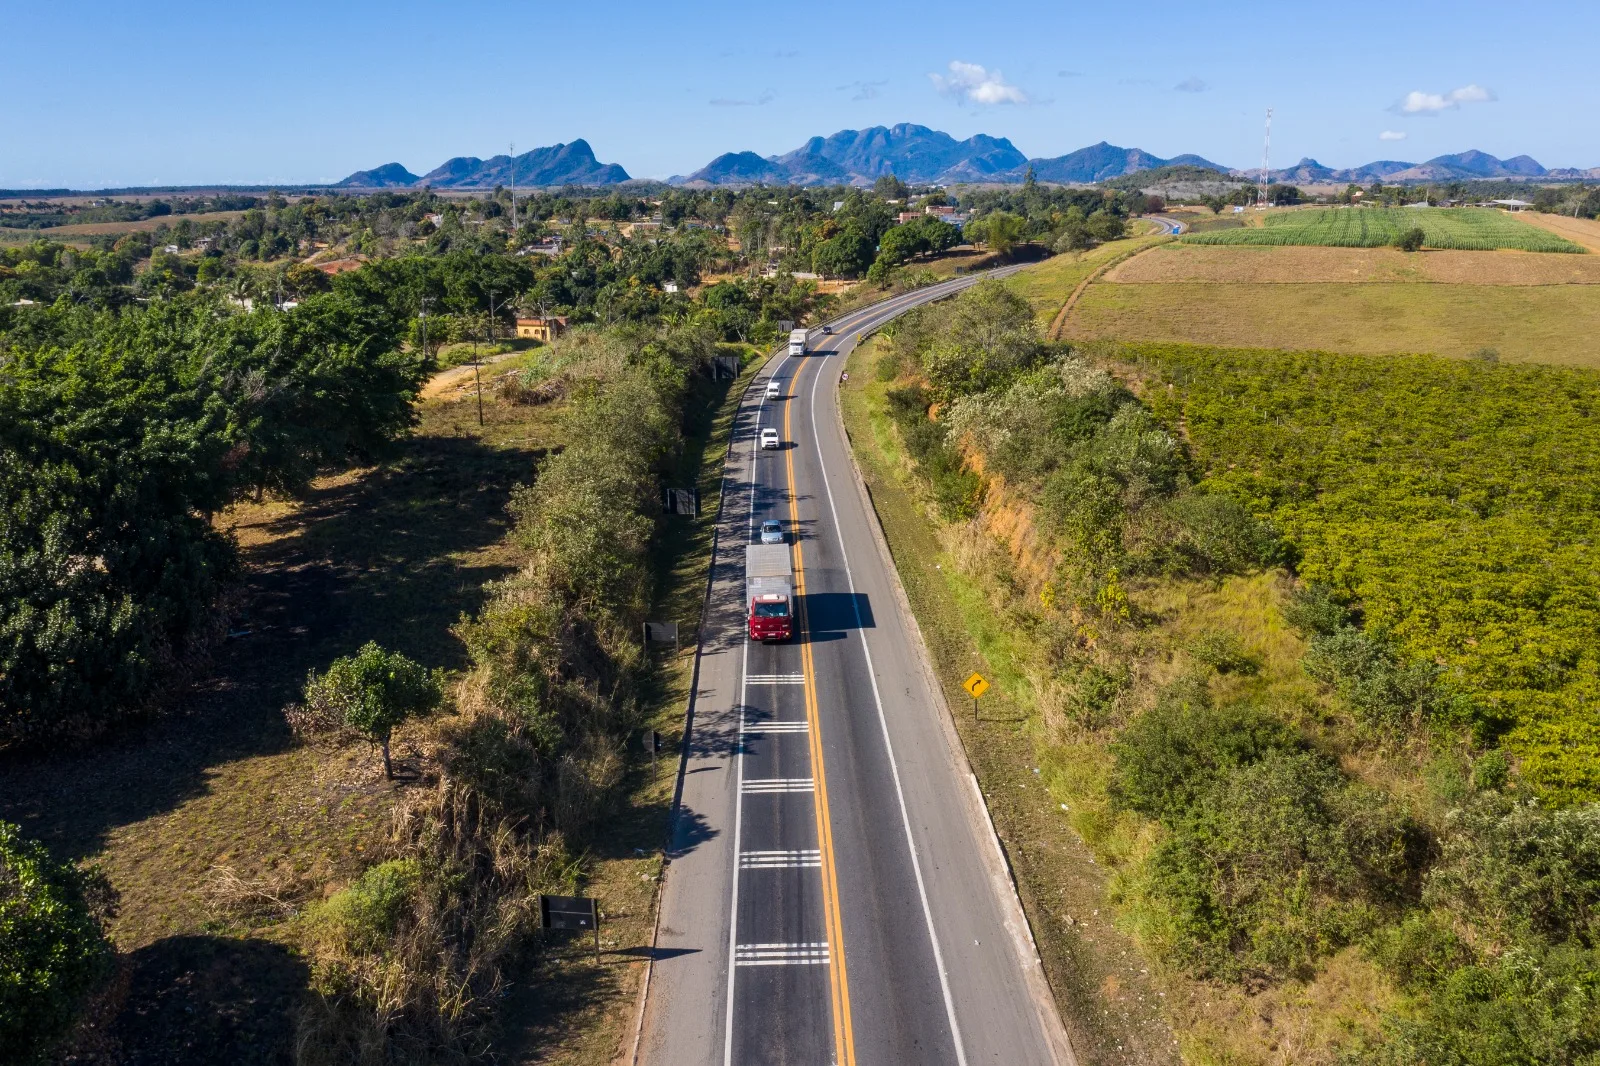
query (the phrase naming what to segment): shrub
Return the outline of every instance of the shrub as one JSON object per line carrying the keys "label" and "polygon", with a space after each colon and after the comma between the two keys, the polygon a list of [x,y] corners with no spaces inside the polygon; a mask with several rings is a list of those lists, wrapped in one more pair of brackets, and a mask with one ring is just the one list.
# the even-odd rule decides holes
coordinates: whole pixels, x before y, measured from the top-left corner
{"label": "shrub", "polygon": [[1114,762],[1108,790],[1115,804],[1167,822],[1182,817],[1213,784],[1229,770],[1258,761],[1271,751],[1302,751],[1305,742],[1294,729],[1270,713],[1244,704],[1215,707],[1202,681],[1190,678],[1168,687],[1155,704],[1126,727],[1110,748]]}
{"label": "shrub", "polygon": [[1412,227],[1401,232],[1395,240],[1394,247],[1404,252],[1417,252],[1422,248],[1426,238],[1425,231],[1420,227]]}
{"label": "shrub", "polygon": [[1453,709],[1450,697],[1440,686],[1437,667],[1424,663],[1402,664],[1387,642],[1348,625],[1329,634],[1314,637],[1302,663],[1309,676],[1330,686],[1366,728],[1389,731],[1416,727]]}
{"label": "shrub", "polygon": [[1242,573],[1280,561],[1285,551],[1270,524],[1255,519],[1236,499],[1189,489],[1180,491],[1162,502],[1149,519],[1141,519],[1143,552],[1149,570],[1172,574],[1219,574]]}
{"label": "shrub", "polygon": [[1247,650],[1235,634],[1224,631],[1209,631],[1189,642],[1187,648],[1190,655],[1203,664],[1223,674],[1232,673],[1249,676],[1258,673],[1261,667],[1261,659]]}
{"label": "shrub", "polygon": [[71,1029],[88,994],[110,972],[114,953],[102,926],[114,913],[114,894],[102,875],[54,860],[40,843],[23,838],[17,827],[0,821],[0,1045],[8,1062],[26,1063],[41,1059]]}
{"label": "shrub", "polygon": [[422,867],[416,859],[395,859],[378,864],[366,870],[356,882],[327,900],[315,916],[326,929],[349,949],[367,952],[377,951],[394,933],[422,883]]}
{"label": "shrub", "polygon": [[1470,922],[1486,945],[1509,946],[1535,937],[1556,942],[1572,938],[1591,946],[1600,946],[1600,806],[1551,811],[1492,793],[1453,815],[1441,842],[1441,857],[1428,879],[1424,896],[1433,906]]}
{"label": "shrub", "polygon": [[1351,624],[1351,612],[1336,599],[1328,586],[1314,582],[1298,585],[1282,609],[1283,616],[1288,623],[1306,636],[1331,635]]}
{"label": "shrub", "polygon": [[1307,974],[1312,963],[1354,939],[1372,925],[1377,914],[1364,896],[1362,873],[1327,800],[1345,786],[1335,766],[1314,753],[1273,748],[1250,763],[1235,766],[1220,774],[1172,824],[1172,831],[1151,858],[1151,884],[1172,909],[1175,955],[1197,974],[1228,979],[1272,980]]}

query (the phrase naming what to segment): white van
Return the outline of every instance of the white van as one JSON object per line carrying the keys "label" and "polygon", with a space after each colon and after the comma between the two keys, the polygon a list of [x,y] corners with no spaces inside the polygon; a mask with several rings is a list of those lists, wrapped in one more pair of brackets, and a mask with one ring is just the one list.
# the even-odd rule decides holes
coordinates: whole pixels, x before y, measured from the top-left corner
{"label": "white van", "polygon": [[772,400],[782,398],[782,386],[780,382],[775,380],[769,380],[765,388],[765,399]]}

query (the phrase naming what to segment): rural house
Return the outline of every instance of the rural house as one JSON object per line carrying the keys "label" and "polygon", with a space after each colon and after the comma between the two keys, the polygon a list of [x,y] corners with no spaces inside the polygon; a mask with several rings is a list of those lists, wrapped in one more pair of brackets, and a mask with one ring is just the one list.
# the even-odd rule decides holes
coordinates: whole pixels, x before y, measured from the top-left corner
{"label": "rural house", "polygon": [[517,318],[516,323],[516,334],[518,338],[536,340],[547,343],[551,342],[565,330],[568,321],[566,316],[537,316],[529,318]]}

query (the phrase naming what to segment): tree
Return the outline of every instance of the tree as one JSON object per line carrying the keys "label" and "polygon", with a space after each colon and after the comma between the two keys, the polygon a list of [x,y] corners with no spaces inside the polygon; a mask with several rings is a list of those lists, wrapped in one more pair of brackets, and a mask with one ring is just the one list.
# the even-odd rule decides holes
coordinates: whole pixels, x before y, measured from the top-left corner
{"label": "tree", "polygon": [[995,211],[970,224],[968,229],[975,238],[984,243],[994,252],[1001,255],[1007,254],[1021,238],[1025,221],[1019,216],[1006,211]]}
{"label": "tree", "polygon": [[891,172],[881,176],[874,182],[873,191],[875,195],[884,199],[905,200],[909,194],[909,190],[905,183]]}
{"label": "tree", "polygon": [[314,715],[336,719],[381,747],[386,778],[393,779],[390,743],[393,730],[408,719],[428,714],[439,705],[442,695],[439,683],[427,670],[401,653],[388,651],[370,640],[355,656],[335,659],[325,674],[308,676],[303,699]]}
{"label": "tree", "polygon": [[27,1063],[39,1060],[71,1030],[86,997],[111,970],[114,953],[102,926],[114,913],[115,894],[102,875],[54,860],[40,843],[22,837],[18,827],[0,821],[0,1046],[9,1062]]}
{"label": "tree", "polygon": [[1398,249],[1405,252],[1416,252],[1422,248],[1425,240],[1425,234],[1422,228],[1414,226],[1399,235],[1394,246]]}
{"label": "tree", "polygon": [[858,277],[870,266],[874,257],[872,241],[853,227],[847,227],[838,234],[817,245],[812,252],[813,269],[820,274],[838,277]]}

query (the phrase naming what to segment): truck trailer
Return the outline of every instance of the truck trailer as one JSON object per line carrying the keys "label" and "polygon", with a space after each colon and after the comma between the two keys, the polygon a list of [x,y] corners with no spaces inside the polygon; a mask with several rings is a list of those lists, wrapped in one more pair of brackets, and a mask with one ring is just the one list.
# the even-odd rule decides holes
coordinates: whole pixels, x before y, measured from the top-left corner
{"label": "truck trailer", "polygon": [[803,356],[806,350],[807,330],[801,329],[796,329],[790,332],[788,354],[795,357]]}
{"label": "truck trailer", "polygon": [[793,633],[793,575],[790,547],[786,544],[751,544],[746,546],[746,593],[745,598],[749,639],[755,641],[782,641],[790,639]]}

